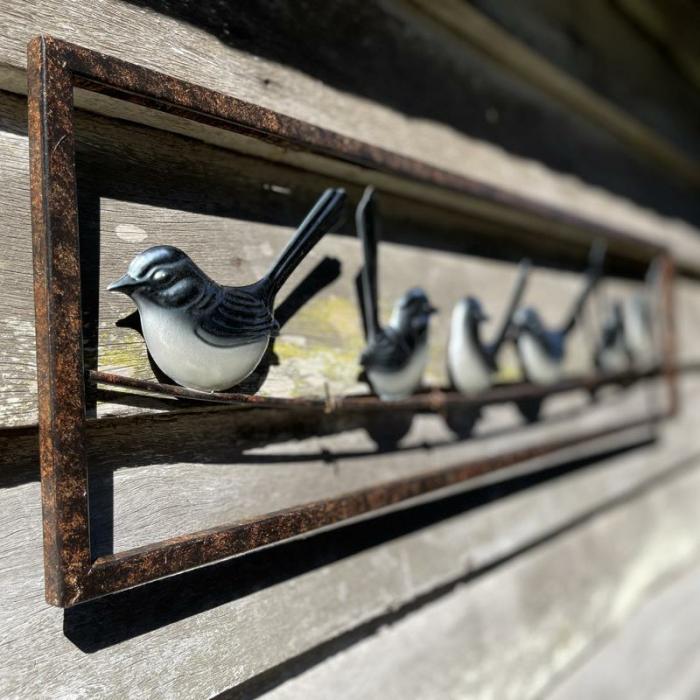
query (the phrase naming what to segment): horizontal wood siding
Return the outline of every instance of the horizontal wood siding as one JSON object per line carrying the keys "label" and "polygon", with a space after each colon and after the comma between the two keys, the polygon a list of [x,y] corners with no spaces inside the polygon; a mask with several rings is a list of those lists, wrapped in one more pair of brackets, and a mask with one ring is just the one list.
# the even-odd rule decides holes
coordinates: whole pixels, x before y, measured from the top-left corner
{"label": "horizontal wood siding", "polygon": [[[43,32],[135,62],[622,230],[669,248],[684,272],[675,289],[680,362],[700,361],[700,239],[697,188],[667,172],[642,148],[615,135],[605,109],[619,110],[625,124],[641,124],[652,141],[679,149],[692,168],[698,158],[696,95],[649,41],[626,26],[619,48],[611,45],[623,16],[616,7],[596,2],[574,15],[573,4],[535,0],[507,9],[485,0],[467,5],[546,65],[587,90],[605,107],[597,119],[549,92],[541,75],[529,77],[493,55],[419,0],[324,3],[238,3],[95,0],[91,3],[9,0],[0,7],[0,592],[0,697],[21,697],[277,697],[547,697],[605,639],[660,589],[700,562],[700,422],[700,380],[694,372],[681,375],[682,410],[677,418],[516,466],[413,504],[62,611],[44,603],[41,506],[36,435],[36,384],[26,110],[26,42]],[[344,222],[315,249],[280,295],[281,303],[310,272],[319,289],[288,319],[274,348],[273,363],[248,386],[270,396],[325,396],[360,390],[357,359],[362,343],[353,283],[361,262],[351,211],[369,177],[364,171],[77,90],[76,131],[87,366],[140,378],[154,377],[142,340],[130,324],[131,302],[105,291],[136,252],[160,242],[181,246],[217,281],[234,284],[250,281],[266,269],[322,188],[342,183],[351,199]],[[548,401],[541,424],[526,427],[511,405],[488,408],[473,440],[456,439],[440,416],[417,416],[398,449],[379,450],[363,421],[189,406],[174,410],[167,399],[90,398],[88,436],[93,553],[104,554],[327,496],[645,415],[666,400],[656,380],[624,392],[608,388],[593,401],[583,391]],[[380,266],[382,314],[409,284],[423,283],[437,306],[428,376],[430,385],[445,384],[444,349],[452,304],[466,293],[477,293],[497,320],[516,274],[515,264],[543,231],[509,212],[387,179],[378,182],[383,226]],[[585,246],[560,240],[540,257],[525,298],[555,322],[579,289]],[[607,280],[574,340],[567,370],[578,373],[589,365],[595,326],[609,301],[639,289],[639,282],[616,275]],[[511,348],[503,355],[502,380],[517,378],[517,364]],[[613,47],[629,68],[614,66]],[[585,674],[570,687],[590,688]],[[655,89],[641,94],[648,75]],[[595,27],[614,17],[599,36]]]}

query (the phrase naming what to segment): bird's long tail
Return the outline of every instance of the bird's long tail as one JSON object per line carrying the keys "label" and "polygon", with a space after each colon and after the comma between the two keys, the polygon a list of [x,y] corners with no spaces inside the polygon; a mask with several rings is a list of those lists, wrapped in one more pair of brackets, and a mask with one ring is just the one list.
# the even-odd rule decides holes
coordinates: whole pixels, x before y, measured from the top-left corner
{"label": "bird's long tail", "polygon": [[364,262],[360,277],[361,283],[361,290],[360,299],[366,338],[369,342],[374,338],[379,328],[378,307],[377,264],[377,251],[378,239],[376,225],[374,191],[373,187],[367,187],[356,209],[356,227],[363,246]]}
{"label": "bird's long tail", "polygon": [[586,281],[582,290],[572,306],[568,316],[562,327],[562,333],[565,335],[572,331],[581,315],[588,298],[591,294],[602,277],[604,262],[607,250],[607,245],[603,240],[598,240],[593,243],[589,256],[589,265],[586,274]]}
{"label": "bird's long tail", "polygon": [[322,194],[298,228],[295,234],[265,276],[267,296],[271,304],[278,291],[309,252],[339,219],[345,200],[345,190],[329,188]]}
{"label": "bird's long tail", "polygon": [[516,282],[511,292],[510,300],[507,308],[502,318],[501,324],[498,331],[489,347],[489,352],[495,360],[500,348],[508,336],[512,323],[512,318],[519,306],[527,284],[531,268],[531,263],[529,259],[524,259],[519,263],[518,274]]}

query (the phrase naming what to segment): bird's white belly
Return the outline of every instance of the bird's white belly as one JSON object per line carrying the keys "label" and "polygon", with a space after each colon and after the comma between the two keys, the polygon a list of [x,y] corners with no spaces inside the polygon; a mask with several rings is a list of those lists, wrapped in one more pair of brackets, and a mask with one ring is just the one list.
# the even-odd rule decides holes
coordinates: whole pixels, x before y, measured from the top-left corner
{"label": "bird's white belly", "polygon": [[185,315],[172,310],[164,310],[149,304],[140,308],[143,333],[148,348],[155,362],[162,371],[179,384],[189,388],[207,391],[219,391],[230,388],[240,382],[255,370],[267,349],[269,337],[244,345],[232,347],[220,347],[210,345],[196,335],[192,321]]}
{"label": "bird's white belly", "polygon": [[399,370],[390,372],[367,370],[367,375],[374,390],[382,400],[399,400],[410,396],[420,385],[428,357],[427,344],[424,347],[417,349],[414,355],[406,366]]}
{"label": "bird's white belly", "polygon": [[540,384],[550,384],[558,382],[561,379],[563,370],[562,363],[555,360],[548,356],[534,338],[527,333],[523,333],[518,339],[518,346],[519,354],[527,376],[528,380]]}
{"label": "bird's white belly", "polygon": [[629,369],[629,359],[626,351],[621,342],[617,341],[614,345],[601,351],[599,357],[600,366],[603,371],[609,373],[622,373]]}
{"label": "bird's white belly", "polygon": [[450,375],[455,386],[460,393],[469,394],[477,393],[487,390],[491,385],[491,372],[476,348],[464,332],[458,332],[451,335],[448,346],[447,359]]}

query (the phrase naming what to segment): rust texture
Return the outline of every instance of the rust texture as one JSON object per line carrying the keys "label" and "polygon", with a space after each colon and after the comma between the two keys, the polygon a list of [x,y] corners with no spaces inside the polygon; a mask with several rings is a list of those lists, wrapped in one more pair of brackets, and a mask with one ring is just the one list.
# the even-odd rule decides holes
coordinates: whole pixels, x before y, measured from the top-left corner
{"label": "rust texture", "polygon": [[479,476],[564,449],[609,436],[625,430],[647,426],[665,416],[659,415],[623,423],[572,438],[568,437],[513,451],[494,457],[474,460],[440,470],[382,484],[333,498],[313,502],[271,513],[252,519],[187,535],[97,559],[88,576],[84,593],[87,598],[96,597],[198,566],[220,560],[321,528],[341,523],[350,519],[455,485]]}
{"label": "rust texture", "polygon": [[47,601],[56,605],[65,605],[80,595],[80,583],[90,566],[87,478],[84,438],[85,422],[81,314],[79,241],[74,153],[73,114],[73,89],[70,74],[56,51],[48,51],[44,39],[36,38],[28,46],[28,89],[33,245],[41,479],[44,522],[45,581]]}
{"label": "rust texture", "polygon": [[[47,602],[63,607],[238,554],[402,502],[532,458],[658,420],[666,415],[653,415],[598,431],[448,468],[170,540],[92,561],[90,547],[85,434],[85,381],[82,348],[80,254],[74,157],[73,90],[76,86],[295,149],[352,164],[500,207],[581,237],[602,236],[616,245],[619,253],[636,262],[645,261],[665,251],[628,234],[537,203],[201,87],[46,36],[33,39],[28,46],[29,127],[39,407],[39,428]],[[169,397],[261,408],[318,410],[327,412],[442,411],[455,404],[477,406],[534,398],[580,389],[592,391],[607,383],[627,383],[664,373],[675,391],[672,284],[674,271],[668,257],[664,286],[668,322],[665,365],[648,373],[570,379],[548,388],[524,385],[501,386],[477,399],[466,399],[450,391],[433,390],[387,405],[370,396],[340,397],[326,400],[273,398],[235,394],[210,394],[93,371],[87,380]]]}
{"label": "rust texture", "polygon": [[613,374],[572,377],[550,385],[538,385],[523,383],[503,384],[474,396],[466,396],[449,389],[432,389],[416,393],[410,397],[387,404],[376,396],[369,394],[330,397],[325,399],[273,397],[226,392],[206,392],[189,389],[185,387],[128,377],[120,374],[91,370],[87,374],[88,381],[96,383],[122,387],[160,396],[200,401],[205,403],[238,405],[242,407],[277,409],[292,408],[317,409],[325,412],[362,411],[419,411],[438,412],[452,405],[476,408],[531,399],[544,399],[550,396],[580,390],[591,392],[608,385],[629,385],[642,380],[667,375],[669,371],[668,365],[643,371],[631,371]]}
{"label": "rust texture", "polygon": [[558,227],[565,237],[577,236],[580,241],[599,236],[608,240],[610,252],[619,252],[629,259],[643,262],[663,252],[661,247],[626,232],[506,191],[479,181],[459,175],[287,116],[225,94],[47,36],[45,42],[65,54],[76,86],[212,126],[228,130],[289,149],[310,153],[451,192],[493,207],[519,213],[539,232],[544,227]]}

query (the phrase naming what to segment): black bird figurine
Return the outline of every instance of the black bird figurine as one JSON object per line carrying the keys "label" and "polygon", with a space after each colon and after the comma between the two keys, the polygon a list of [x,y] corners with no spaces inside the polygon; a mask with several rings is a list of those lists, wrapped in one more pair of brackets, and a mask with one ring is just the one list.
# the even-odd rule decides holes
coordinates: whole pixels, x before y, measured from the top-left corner
{"label": "black bird figurine", "polygon": [[238,287],[223,286],[211,279],[180,249],[166,245],[153,247],[133,257],[125,276],[108,286],[108,290],[126,293],[134,302],[140,312],[143,334],[148,348],[155,362],[164,373],[183,386],[204,391],[224,390],[239,383],[255,370],[266,350],[270,337],[277,333],[278,327],[274,317],[274,300],[279,289],[319,240],[338,220],[346,198],[343,189],[327,189],[307,215],[291,240],[267,273],[255,283]]}
{"label": "black bird figurine", "polygon": [[516,348],[523,374],[527,381],[540,384],[554,384],[562,378],[567,338],[576,325],[587,300],[601,277],[606,248],[604,243],[596,242],[592,247],[589,259],[589,265],[584,286],[566,318],[565,322],[557,329],[546,329],[537,311],[531,307],[520,309],[514,314],[512,327],[515,337]]}
{"label": "black bird figurine", "polygon": [[594,356],[595,365],[599,370],[610,373],[624,372],[634,367],[639,370],[649,369],[658,359],[658,333],[652,308],[660,270],[660,261],[657,257],[650,265],[646,274],[644,287],[623,300],[615,300],[603,323]]}
{"label": "black bird figurine", "polygon": [[658,361],[659,314],[653,314],[653,298],[659,298],[654,294],[658,287],[661,266],[660,259],[655,259],[650,265],[646,275],[644,288],[627,299],[623,309],[626,345],[629,352],[632,364],[639,370],[647,369]]}
{"label": "black bird figurine", "polygon": [[361,289],[360,300],[365,331],[366,346],[360,357],[360,363],[374,392],[383,400],[398,400],[411,395],[420,385],[428,357],[429,318],[436,310],[430,303],[425,292],[419,287],[410,289],[395,303],[389,323],[385,326],[380,325],[378,309],[377,260],[378,241],[373,187],[367,187],[356,211],[356,226],[363,246],[364,264],[361,274]]}
{"label": "black bird figurine", "polygon": [[631,356],[627,343],[623,305],[621,301],[615,301],[603,322],[599,339],[594,352],[594,364],[599,371],[612,374],[624,372],[630,368],[631,362]]}
{"label": "black bird figurine", "polygon": [[481,339],[481,324],[489,318],[484,312],[480,302],[475,296],[469,296],[459,301],[455,306],[452,313],[447,355],[447,369],[451,384],[463,394],[474,394],[485,390],[491,386],[494,373],[498,371],[497,357],[508,335],[514,313],[522,299],[530,269],[530,260],[522,260],[519,266],[518,276],[500,325],[492,341],[488,344]]}

